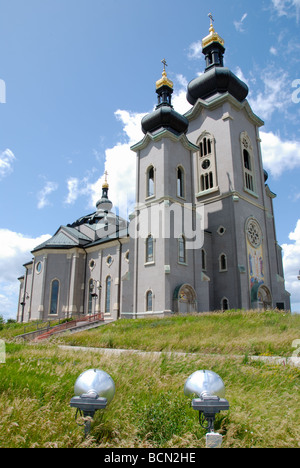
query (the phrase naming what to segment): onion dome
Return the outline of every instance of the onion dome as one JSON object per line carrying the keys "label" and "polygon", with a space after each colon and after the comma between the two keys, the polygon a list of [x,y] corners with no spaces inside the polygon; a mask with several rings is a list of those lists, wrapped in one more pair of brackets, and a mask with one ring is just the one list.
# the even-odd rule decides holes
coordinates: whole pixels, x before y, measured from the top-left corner
{"label": "onion dome", "polygon": [[149,132],[151,133],[161,128],[167,129],[177,134],[186,133],[189,122],[185,117],[174,110],[171,102],[171,98],[173,91],[173,85],[172,81],[168,79],[165,67],[167,62],[163,59],[164,68],[161,79],[156,82],[156,92],[158,96],[158,102],[155,111],[145,116],[142,120],[142,130],[145,134]]}
{"label": "onion dome", "polygon": [[190,104],[194,105],[199,98],[204,100],[216,95],[228,92],[239,101],[242,102],[247,96],[249,91],[247,85],[243,82],[233,73],[229,69],[224,67],[223,58],[225,50],[224,45],[224,41],[215,30],[212,23],[212,16],[210,13],[211,22],[209,31],[209,35],[202,40],[202,52],[205,56],[206,64],[205,72],[188,84],[187,99]]}
{"label": "onion dome", "polygon": [[111,211],[113,205],[111,201],[108,198],[108,192],[109,186],[107,180],[107,171],[105,171],[105,181],[102,186],[102,196],[100,200],[98,200],[96,204],[97,212],[98,214],[101,210],[102,211],[108,212]]}

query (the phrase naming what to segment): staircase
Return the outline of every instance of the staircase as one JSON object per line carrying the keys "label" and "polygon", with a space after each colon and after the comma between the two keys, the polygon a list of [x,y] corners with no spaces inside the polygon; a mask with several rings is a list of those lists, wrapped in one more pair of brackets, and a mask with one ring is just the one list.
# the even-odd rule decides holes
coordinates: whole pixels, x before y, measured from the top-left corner
{"label": "staircase", "polygon": [[57,325],[44,327],[38,330],[20,335],[17,336],[16,339],[20,338],[29,341],[33,341],[37,342],[46,339],[55,334],[63,332],[68,330],[73,332],[80,331],[84,329],[95,327],[105,323],[103,312],[98,314],[82,316],[82,317],[66,322]]}

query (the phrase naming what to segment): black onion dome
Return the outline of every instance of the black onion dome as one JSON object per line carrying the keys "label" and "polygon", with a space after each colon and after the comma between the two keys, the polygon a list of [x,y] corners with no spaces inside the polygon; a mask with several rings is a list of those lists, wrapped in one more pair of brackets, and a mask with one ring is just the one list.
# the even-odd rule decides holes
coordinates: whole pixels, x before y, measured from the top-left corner
{"label": "black onion dome", "polygon": [[141,123],[144,134],[153,132],[161,128],[167,129],[177,134],[186,133],[189,125],[187,118],[175,111],[171,103],[173,88],[173,83],[167,76],[165,66],[167,65],[165,59],[161,62],[164,64],[164,68],[161,79],[156,82],[156,91],[158,98],[158,104],[153,112],[147,115],[143,118]]}
{"label": "black onion dome", "polygon": [[190,82],[188,86],[187,99],[190,104],[194,105],[198,99],[206,99],[216,94],[222,94],[228,92],[239,101],[242,102],[247,96],[249,91],[247,85],[243,82],[230,70],[224,67],[212,67],[203,74]]}
{"label": "black onion dome", "polygon": [[212,22],[213,20],[212,16],[210,13],[211,22],[209,31],[209,35],[202,40],[202,52],[205,56],[206,66],[204,73],[190,82],[188,86],[187,95],[187,99],[190,104],[194,105],[198,99],[207,99],[215,95],[229,93],[239,101],[242,102],[247,96],[249,91],[247,85],[243,82],[230,70],[224,67],[224,63],[223,58],[225,50],[224,45],[224,41],[214,29]]}
{"label": "black onion dome", "polygon": [[165,105],[158,108],[151,113],[145,116],[142,120],[142,130],[145,134],[148,132],[154,132],[160,128],[164,128],[174,132],[178,134],[186,133],[189,123],[187,118],[177,112],[170,106]]}

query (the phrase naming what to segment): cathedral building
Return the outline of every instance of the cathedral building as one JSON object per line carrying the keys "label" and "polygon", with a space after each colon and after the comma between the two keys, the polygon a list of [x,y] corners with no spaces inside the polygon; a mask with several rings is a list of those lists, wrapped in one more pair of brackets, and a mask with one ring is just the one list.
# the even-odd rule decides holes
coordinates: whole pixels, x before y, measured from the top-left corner
{"label": "cathedral building", "polygon": [[281,249],[276,239],[273,203],[274,196],[267,183],[268,175],[263,169],[259,131],[264,122],[252,111],[247,99],[248,87],[223,64],[224,41],[210,24],[209,34],[202,42],[205,59],[205,72],[187,84],[187,100],[193,107],[183,116],[172,108],[173,84],[168,77],[164,66],[162,77],[155,83],[158,102],[155,110],[143,118],[141,122],[144,138],[132,147],[136,155],[136,206],[128,221],[113,213],[107,178],[102,188],[102,198],[96,203],[96,211],[58,229],[53,237],[32,251],[33,260],[24,265],[25,273],[20,279],[20,290],[17,320],[21,322],[103,313],[106,320],[231,309],[290,309],[290,295],[285,289]]}

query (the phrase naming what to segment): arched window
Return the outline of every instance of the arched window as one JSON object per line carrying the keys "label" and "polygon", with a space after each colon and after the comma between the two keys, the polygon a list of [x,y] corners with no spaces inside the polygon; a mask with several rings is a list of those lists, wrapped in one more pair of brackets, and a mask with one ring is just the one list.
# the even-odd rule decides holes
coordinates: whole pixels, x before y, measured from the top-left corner
{"label": "arched window", "polygon": [[223,311],[228,310],[229,310],[229,302],[227,298],[223,298],[221,302],[221,308]]}
{"label": "arched window", "polygon": [[154,195],[154,167],[152,166],[150,166],[147,171],[147,191],[146,196],[149,197],[150,197]]}
{"label": "arched window", "polygon": [[256,191],[255,179],[254,170],[254,155],[252,146],[251,141],[247,133],[248,132],[241,132],[241,140],[242,160],[244,176],[244,189],[253,193],[257,192]]}
{"label": "arched window", "polygon": [[211,141],[209,138],[205,137],[204,137],[202,141],[200,143],[200,155],[201,157],[212,154],[211,153]]}
{"label": "arched window", "polygon": [[153,262],[154,260],[154,247],[153,238],[151,234],[147,237],[146,242],[146,254],[145,259],[146,263]]}
{"label": "arched window", "polygon": [[185,238],[184,236],[180,236],[178,240],[178,259],[179,263],[186,263],[186,243]]}
{"label": "arched window", "polygon": [[214,140],[213,136],[206,132],[204,132],[197,142],[199,146],[198,159],[197,157],[198,171],[198,177],[199,191],[198,196],[202,195],[202,192],[213,191],[218,190],[217,181],[216,162],[215,151],[215,147]]}
{"label": "arched window", "polygon": [[251,159],[249,154],[247,150],[245,148],[243,151],[244,167],[245,183],[245,187],[249,190],[253,192],[254,191],[253,176],[252,172]]}
{"label": "arched window", "polygon": [[53,280],[51,284],[51,291],[50,310],[50,314],[52,315],[56,315],[58,314],[58,310],[59,290],[59,281],[57,280]]}
{"label": "arched window", "polygon": [[151,290],[148,290],[146,294],[146,311],[148,312],[153,311],[153,294]]}
{"label": "arched window", "polygon": [[89,280],[88,293],[88,314],[92,315],[92,306],[93,292],[94,288],[93,279],[91,279]]}
{"label": "arched window", "polygon": [[110,313],[111,309],[111,278],[109,275],[106,279],[105,299],[105,313]]}
{"label": "arched window", "polygon": [[219,270],[220,272],[225,271],[227,271],[227,258],[226,254],[221,254],[219,258]]}
{"label": "arched window", "polygon": [[177,196],[183,198],[184,198],[185,194],[184,193],[184,170],[183,168],[179,166],[177,169]]}

